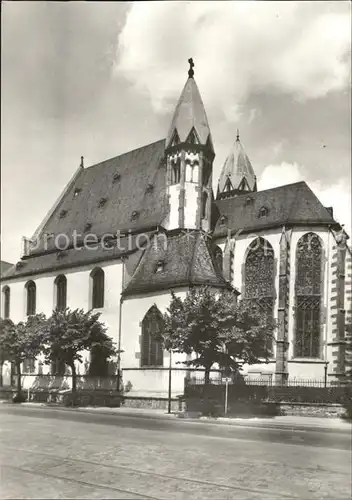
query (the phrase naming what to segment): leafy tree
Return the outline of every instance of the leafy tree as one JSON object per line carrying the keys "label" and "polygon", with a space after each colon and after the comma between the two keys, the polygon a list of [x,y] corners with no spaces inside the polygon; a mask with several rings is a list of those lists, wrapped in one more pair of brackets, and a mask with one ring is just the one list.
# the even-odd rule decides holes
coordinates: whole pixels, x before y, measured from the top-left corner
{"label": "leafy tree", "polygon": [[15,323],[9,319],[0,319],[0,353],[1,363],[8,361],[15,365],[17,373],[17,391],[18,397],[21,393],[22,388],[21,381],[21,364],[25,359],[34,358],[41,352],[42,348],[43,340],[45,333],[45,316],[42,314],[28,316],[26,321]]}
{"label": "leafy tree", "polygon": [[72,380],[72,394],[75,398],[77,387],[76,381],[77,377],[75,362],[82,362],[82,353],[86,350],[98,349],[101,355],[105,356],[107,359],[116,353],[113,341],[106,333],[106,328],[103,323],[99,321],[100,313],[94,313],[91,311],[85,312],[81,309],[72,310],[67,308],[64,310],[55,310],[47,322],[47,331],[43,350],[46,363],[61,361],[71,368]]}
{"label": "leafy tree", "polygon": [[164,326],[161,338],[166,349],[171,349],[176,352],[194,355],[192,359],[185,362],[187,366],[204,367],[205,371],[205,383],[209,383],[210,371],[213,364],[217,363],[227,371],[237,372],[241,369],[243,364],[251,364],[265,362],[270,358],[273,340],[274,322],[267,319],[256,306],[248,301],[238,301],[233,291],[227,291],[216,292],[207,287],[191,288],[183,301],[173,293],[171,302],[164,316]]}

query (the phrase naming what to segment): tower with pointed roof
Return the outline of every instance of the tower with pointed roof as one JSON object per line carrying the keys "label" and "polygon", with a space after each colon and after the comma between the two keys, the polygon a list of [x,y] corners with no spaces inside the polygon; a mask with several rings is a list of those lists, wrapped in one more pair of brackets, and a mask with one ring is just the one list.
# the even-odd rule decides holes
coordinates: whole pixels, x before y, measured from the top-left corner
{"label": "tower with pointed roof", "polygon": [[230,198],[242,194],[257,191],[257,182],[253,167],[244,149],[239,136],[239,132],[237,129],[237,135],[236,140],[224,164],[219,178],[217,192],[217,199]]}
{"label": "tower with pointed roof", "polygon": [[194,77],[193,60],[189,59],[190,68],[188,72],[188,77],[176,107],[166,140],[165,154],[167,167],[167,189],[169,200],[169,212],[165,225],[167,229],[202,229],[206,231],[210,231],[212,195],[212,166],[215,155],[208,121],[203,103]]}

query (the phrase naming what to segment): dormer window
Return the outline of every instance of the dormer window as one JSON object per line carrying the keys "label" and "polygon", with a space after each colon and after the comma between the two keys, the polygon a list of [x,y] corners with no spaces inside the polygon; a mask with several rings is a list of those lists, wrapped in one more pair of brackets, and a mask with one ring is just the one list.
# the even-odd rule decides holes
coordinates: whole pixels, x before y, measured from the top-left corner
{"label": "dormer window", "polygon": [[85,232],[91,230],[92,226],[92,223],[91,222],[87,222],[85,225],[85,229],[84,227]]}
{"label": "dormer window", "polygon": [[61,210],[60,214],[59,215],[60,219],[63,218],[65,218],[68,212],[67,210]]}
{"label": "dormer window", "polygon": [[57,260],[59,260],[64,257],[67,256],[67,252],[65,251],[59,251],[57,254]]}
{"label": "dormer window", "polygon": [[165,266],[165,262],[161,260],[160,259],[157,263],[155,271],[155,273],[158,273],[163,271]]}
{"label": "dormer window", "polygon": [[106,205],[107,199],[107,198],[102,197],[99,201],[98,207],[99,206],[100,208],[104,207],[105,203]]}
{"label": "dormer window", "polygon": [[220,226],[225,226],[227,224],[227,220],[228,220],[226,216],[224,216],[224,215],[220,217]]}
{"label": "dormer window", "polygon": [[103,238],[102,239],[102,247],[104,250],[108,250],[113,248],[115,245],[115,241],[113,237],[111,236]]}
{"label": "dormer window", "polygon": [[247,206],[251,205],[252,199],[249,197],[247,197],[245,201],[245,205]]}
{"label": "dormer window", "polygon": [[133,211],[131,217],[131,221],[134,221],[138,219],[139,213],[138,211]]}
{"label": "dormer window", "polygon": [[121,177],[121,175],[117,172],[116,172],[113,177],[113,183],[115,183],[119,181]]}
{"label": "dormer window", "polygon": [[78,194],[83,190],[80,188],[75,188],[73,195],[74,193],[74,197],[78,196]]}
{"label": "dormer window", "polygon": [[268,214],[268,209],[265,207],[261,207],[259,211],[259,218],[266,217]]}
{"label": "dormer window", "polygon": [[26,262],[20,261],[19,260],[16,264],[16,270],[19,270],[24,267],[25,263]]}

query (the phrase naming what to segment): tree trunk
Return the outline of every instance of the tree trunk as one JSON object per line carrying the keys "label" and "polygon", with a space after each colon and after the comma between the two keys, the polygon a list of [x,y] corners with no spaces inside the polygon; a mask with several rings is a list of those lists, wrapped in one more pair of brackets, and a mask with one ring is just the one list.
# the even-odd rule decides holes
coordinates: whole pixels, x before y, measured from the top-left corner
{"label": "tree trunk", "polygon": [[204,380],[206,385],[208,385],[210,382],[210,369],[211,367],[209,366],[207,367],[205,367],[205,373]]}
{"label": "tree trunk", "polygon": [[16,363],[17,377],[17,394],[20,395],[22,390],[21,379],[21,363]]}
{"label": "tree trunk", "polygon": [[76,402],[77,391],[76,378],[76,370],[74,362],[70,365],[72,377],[72,404],[73,406]]}

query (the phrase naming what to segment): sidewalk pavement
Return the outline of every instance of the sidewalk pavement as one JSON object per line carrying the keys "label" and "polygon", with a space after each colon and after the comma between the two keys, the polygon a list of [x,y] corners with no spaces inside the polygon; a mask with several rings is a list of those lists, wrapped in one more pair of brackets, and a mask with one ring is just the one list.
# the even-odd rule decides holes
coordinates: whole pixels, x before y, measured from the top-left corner
{"label": "sidewalk pavement", "polygon": [[86,413],[95,413],[128,416],[134,418],[171,419],[180,421],[181,420],[200,424],[204,423],[211,424],[231,425],[245,427],[275,428],[278,429],[322,429],[352,432],[352,423],[338,418],[307,417],[299,416],[278,416],[266,418],[260,418],[256,417],[250,418],[231,418],[221,417],[217,418],[209,417],[193,417],[181,412],[175,412],[168,414],[166,410],[159,409],[119,407],[114,408],[104,407],[64,407],[57,405],[42,403],[21,403],[21,406],[36,408],[37,407],[55,409],[63,411],[70,411]]}

